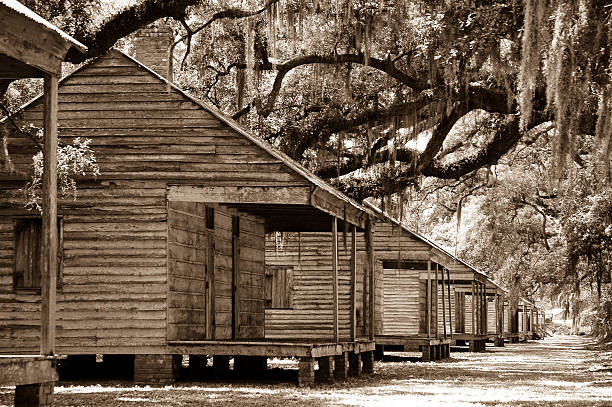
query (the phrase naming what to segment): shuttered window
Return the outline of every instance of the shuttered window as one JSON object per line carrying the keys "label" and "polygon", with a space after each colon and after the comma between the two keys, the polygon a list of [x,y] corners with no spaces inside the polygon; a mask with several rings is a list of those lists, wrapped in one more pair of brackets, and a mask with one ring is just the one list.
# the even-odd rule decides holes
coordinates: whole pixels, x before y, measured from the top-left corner
{"label": "shuttered window", "polygon": [[291,309],[293,306],[293,269],[267,267],[265,275],[265,288],[266,308],[287,309]]}
{"label": "shuttered window", "polygon": [[[14,220],[14,285],[15,289],[41,289],[42,248],[42,222],[41,218],[25,218]],[[62,222],[58,218],[58,271],[57,281],[58,287],[61,283],[62,251]]]}

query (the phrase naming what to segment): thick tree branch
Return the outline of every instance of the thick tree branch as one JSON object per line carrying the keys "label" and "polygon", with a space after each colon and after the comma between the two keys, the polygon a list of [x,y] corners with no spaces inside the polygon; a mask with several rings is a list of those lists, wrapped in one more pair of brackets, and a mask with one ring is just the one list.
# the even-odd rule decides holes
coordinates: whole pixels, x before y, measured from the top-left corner
{"label": "thick tree branch", "polygon": [[484,166],[496,164],[498,160],[519,141],[523,133],[519,131],[519,119],[518,115],[513,115],[506,118],[494,134],[493,139],[478,152],[470,156],[448,164],[440,164],[432,160],[422,170],[423,175],[445,179],[458,178]]}
{"label": "thick tree branch", "polygon": [[[145,0],[120,12],[104,23],[96,32],[85,35],[76,35],[76,37],[88,47],[88,51],[83,55],[68,55],[68,62],[79,63],[90,58],[102,55],[107,51],[119,40],[161,18],[171,17],[181,22],[185,22],[186,8],[200,4],[203,0]],[[215,21],[223,19],[238,19],[256,15],[262,13],[279,0],[267,0],[262,8],[255,10],[246,10],[231,8],[216,12],[209,20],[197,28],[187,30],[187,34],[179,41],[189,38],[207,27]]]}
{"label": "thick tree branch", "polygon": [[364,124],[375,125],[382,122],[386,119],[398,116],[402,116],[416,112],[425,107],[433,100],[429,95],[422,95],[414,101],[396,104],[384,109],[373,109],[362,111],[356,116],[348,117],[336,115],[319,120],[313,126],[303,126],[292,124],[282,129],[276,136],[281,138],[286,144],[286,153],[297,159],[301,159],[304,152],[309,148],[315,145],[319,142],[327,140],[333,134],[343,131],[348,131]]}
{"label": "thick tree branch", "polygon": [[88,48],[87,52],[83,55],[68,55],[69,62],[78,63],[90,58],[102,55],[107,51],[119,40],[161,18],[170,17],[174,18],[179,21],[184,20],[185,12],[187,7],[199,4],[202,0],[168,0],[164,1],[154,0],[145,0],[128,8],[117,14],[107,21],[95,32],[84,36],[76,35],[77,39],[84,43]]}
{"label": "thick tree branch", "polygon": [[[275,103],[279,93],[282,87],[282,83],[286,75],[292,70],[301,66],[312,64],[337,64],[352,63],[366,65],[366,58],[362,52],[357,54],[309,55],[298,57],[274,67],[278,71],[274,81],[272,89],[265,104],[259,109],[259,113],[265,117],[269,115]],[[407,74],[396,67],[392,60],[386,60],[370,57],[367,65],[378,70],[383,72],[416,91],[423,91],[430,88],[429,84],[425,81],[419,80]]]}

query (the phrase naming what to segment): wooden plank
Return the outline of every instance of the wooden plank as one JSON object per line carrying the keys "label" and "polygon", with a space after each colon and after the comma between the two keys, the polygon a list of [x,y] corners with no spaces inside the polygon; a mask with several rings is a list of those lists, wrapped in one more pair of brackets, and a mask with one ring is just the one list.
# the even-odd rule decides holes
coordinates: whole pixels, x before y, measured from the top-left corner
{"label": "wooden plank", "polygon": [[282,357],[318,357],[338,355],[342,353],[342,345],[326,343],[318,344],[319,343],[281,342],[266,341],[256,342],[203,341],[183,342],[177,342],[168,343],[167,353],[182,354],[226,355]]}
{"label": "wooden plank", "polygon": [[366,231],[366,243],[368,259],[368,266],[369,286],[370,290],[368,302],[368,311],[370,320],[369,323],[369,336],[370,340],[374,340],[375,328],[375,261],[376,263],[374,248],[374,221],[368,214],[366,221],[365,229]]}
{"label": "wooden plank", "polygon": [[58,380],[58,375],[54,366],[54,362],[50,359],[42,360],[40,358],[24,356],[26,357],[0,357],[0,382],[4,386],[24,385],[48,382],[54,382]]}
{"label": "wooden plank", "polygon": [[351,341],[355,341],[357,332],[356,320],[357,296],[356,286],[357,274],[357,247],[356,226],[352,224],[351,231],[351,256],[350,267],[351,277],[350,300],[351,304],[350,325],[350,333]]}
{"label": "wooden plank", "polygon": [[218,203],[262,203],[293,204],[306,205],[310,204],[310,187],[306,186],[294,187],[269,187],[263,186],[259,187],[253,186],[238,187],[224,186],[170,186],[168,190],[168,199],[171,200]]}
{"label": "wooden plank", "polygon": [[41,355],[53,355],[55,351],[56,300],[58,239],[57,220],[57,129],[58,89],[58,76],[50,74],[45,74],[44,81],[44,130],[43,185],[42,189],[43,201],[43,263],[41,281]]}
{"label": "wooden plank", "polygon": [[475,335],[475,307],[474,305],[475,301],[474,297],[475,293],[475,284],[474,280],[472,280],[471,285],[471,330],[472,335]]}
{"label": "wooden plank", "polygon": [[333,216],[332,221],[332,267],[333,289],[333,341],[337,344],[339,336],[338,327],[338,243],[337,218]]}
{"label": "wooden plank", "polygon": [[426,305],[427,319],[427,334],[431,339],[431,329],[432,309],[432,305],[433,301],[432,297],[431,270],[431,260],[428,260],[427,265],[426,297],[427,301]]}
{"label": "wooden plank", "polygon": [[241,292],[239,283],[240,277],[240,237],[235,235],[232,239],[232,311],[233,315],[232,332],[232,338],[236,339],[240,337],[240,304]]}

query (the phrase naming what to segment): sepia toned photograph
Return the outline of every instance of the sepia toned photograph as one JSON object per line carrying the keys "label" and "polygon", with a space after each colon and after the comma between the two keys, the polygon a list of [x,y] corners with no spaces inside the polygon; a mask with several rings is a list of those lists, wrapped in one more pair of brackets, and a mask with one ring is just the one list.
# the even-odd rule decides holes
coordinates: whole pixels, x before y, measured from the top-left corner
{"label": "sepia toned photograph", "polygon": [[0,0],[0,407],[254,406],[612,407],[612,0]]}

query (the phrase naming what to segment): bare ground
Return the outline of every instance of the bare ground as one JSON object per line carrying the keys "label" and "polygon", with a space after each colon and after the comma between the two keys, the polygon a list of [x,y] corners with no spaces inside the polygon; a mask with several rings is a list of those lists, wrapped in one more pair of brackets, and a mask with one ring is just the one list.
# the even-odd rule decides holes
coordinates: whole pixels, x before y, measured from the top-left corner
{"label": "bare ground", "polygon": [[[238,406],[245,405],[290,407],[315,405],[374,406],[406,405],[411,406],[515,406],[527,407],[540,406],[597,407],[612,406],[612,352],[593,347],[588,338],[571,336],[557,336],[540,341],[535,341],[524,344],[508,344],[503,348],[488,347],[485,353],[454,352],[450,361],[425,363],[413,362],[401,354],[396,354],[377,364],[375,375],[356,378],[333,385],[320,385],[311,389],[295,388],[295,362],[273,364],[268,377],[255,381],[233,380],[202,382],[186,382],[164,387],[134,386],[127,382],[103,382],[99,384],[79,382],[64,382],[56,387],[56,406]],[[12,405],[13,388],[0,388],[0,406]],[[283,373],[275,367],[283,365]]]}

